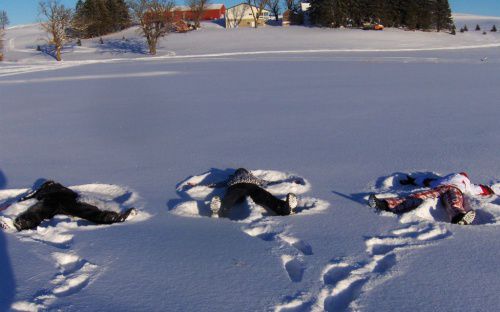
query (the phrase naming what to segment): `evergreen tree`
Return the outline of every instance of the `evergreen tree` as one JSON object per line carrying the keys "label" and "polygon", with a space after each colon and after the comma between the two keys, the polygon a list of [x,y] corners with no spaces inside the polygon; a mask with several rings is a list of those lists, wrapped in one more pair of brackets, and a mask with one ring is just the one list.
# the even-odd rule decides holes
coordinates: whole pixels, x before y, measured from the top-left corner
{"label": "evergreen tree", "polygon": [[446,29],[451,29],[453,23],[452,19],[450,6],[448,0],[311,0],[311,9],[310,14],[313,23],[320,26],[334,27],[347,26],[362,26],[363,22],[380,23],[389,27],[405,27],[411,30],[418,30],[435,29],[439,31]]}
{"label": "evergreen tree", "polygon": [[118,31],[130,26],[131,22],[128,6],[124,0],[79,0],[76,5],[75,14],[73,21],[73,27],[79,31],[81,36],[87,38],[101,36],[109,33]]}
{"label": "evergreen tree", "polygon": [[415,0],[416,3],[417,1],[418,6],[417,25],[416,29],[423,30],[429,30],[432,26],[433,15],[433,11],[431,10],[432,4],[432,0]]}
{"label": "evergreen tree", "polygon": [[402,1],[402,25],[407,27],[408,29],[412,30],[416,30],[418,26],[419,22],[419,16],[420,10],[419,3],[415,0],[404,0],[406,1]]}
{"label": "evergreen tree", "polygon": [[436,0],[434,6],[434,24],[437,31],[440,31],[444,29],[450,29],[453,23],[453,21],[451,15],[451,9],[448,0]]}
{"label": "evergreen tree", "polygon": [[491,32],[497,32],[496,24],[495,26],[494,24],[491,30]]}
{"label": "evergreen tree", "polygon": [[380,8],[380,14],[379,18],[381,23],[386,26],[389,27],[398,27],[400,24],[400,20],[399,15],[400,17],[399,6],[399,1],[397,0],[388,0],[384,1],[381,1]]}
{"label": "evergreen tree", "polygon": [[466,24],[465,24],[463,28],[464,32],[467,32],[468,30],[468,28]]}
{"label": "evergreen tree", "polygon": [[333,27],[335,22],[334,10],[336,2],[336,0],[311,0],[310,13],[311,22],[316,25],[326,27]]}
{"label": "evergreen tree", "polygon": [[480,31],[481,29],[479,25],[477,24],[475,29],[476,31]]}

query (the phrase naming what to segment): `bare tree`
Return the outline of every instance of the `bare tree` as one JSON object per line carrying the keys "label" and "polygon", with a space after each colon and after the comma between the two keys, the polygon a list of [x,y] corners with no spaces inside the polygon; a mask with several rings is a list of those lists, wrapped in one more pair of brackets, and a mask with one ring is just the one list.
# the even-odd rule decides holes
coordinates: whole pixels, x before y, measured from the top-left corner
{"label": "bare tree", "polygon": [[129,5],[144,37],[146,38],[150,54],[156,55],[158,39],[168,34],[172,28],[174,2],[170,0],[130,0]]}
{"label": "bare tree", "polygon": [[0,11],[0,29],[5,30],[5,29],[10,23],[8,16],[6,11]]}
{"label": "bare tree", "polygon": [[281,10],[280,3],[281,0],[269,0],[268,5],[268,7],[271,12],[275,17],[275,20],[278,21],[279,19],[279,15]]}
{"label": "bare tree", "polygon": [[254,21],[254,27],[257,28],[258,26],[259,19],[260,19],[262,15],[264,10],[268,4],[269,0],[247,0],[247,4],[249,5]]}
{"label": "bare tree", "polygon": [[210,3],[210,0],[186,0],[186,4],[190,9],[193,15],[193,20],[195,24],[195,27],[198,28],[200,27],[200,20],[201,20],[204,13]]}
{"label": "bare tree", "polygon": [[58,0],[46,0],[39,2],[39,14],[44,20],[40,22],[42,27],[49,35],[49,43],[55,45],[55,57],[57,61],[61,61],[61,51],[67,39],[66,33],[66,29],[70,27],[72,18],[72,11],[61,4],[60,4]]}

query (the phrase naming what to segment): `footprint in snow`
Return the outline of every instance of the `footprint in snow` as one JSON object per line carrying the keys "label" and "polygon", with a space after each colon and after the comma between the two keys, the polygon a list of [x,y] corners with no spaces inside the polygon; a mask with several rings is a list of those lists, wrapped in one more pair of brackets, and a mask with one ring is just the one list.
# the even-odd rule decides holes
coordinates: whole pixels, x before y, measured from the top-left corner
{"label": "footprint in snow", "polygon": [[382,235],[365,238],[365,243],[367,258],[359,262],[352,259],[335,259],[325,266],[321,273],[319,290],[313,290],[305,291],[296,296],[289,297],[275,307],[275,311],[358,311],[357,300],[362,294],[370,291],[388,279],[393,277],[395,273],[391,271],[401,257],[406,256],[408,251],[429,246],[452,235],[443,224],[424,222],[413,222],[391,231],[388,235]]}
{"label": "footprint in snow", "polygon": [[[280,217],[272,218],[270,213],[263,208],[255,204],[249,197],[245,202],[236,206],[231,210],[229,219],[242,223],[242,231],[248,235],[267,241],[277,243],[284,270],[291,282],[300,282],[306,268],[305,257],[313,254],[312,246],[306,242],[290,234],[289,228],[280,221],[285,220]],[[186,217],[211,217],[209,205],[210,198],[216,195],[223,196],[225,190],[212,188],[198,184],[209,184],[226,180],[235,171],[231,169],[223,170],[213,169],[205,173],[191,177],[178,184],[177,189],[180,199],[169,202],[170,213]],[[287,173],[268,170],[253,170],[252,174],[261,179],[268,181],[290,181],[299,180],[303,183],[283,182],[265,188],[274,195],[283,198],[289,193],[294,193],[298,195],[298,207],[295,214],[286,218],[302,215],[318,213],[327,209],[330,204],[326,201],[302,195],[311,189],[309,182],[303,178]]]}

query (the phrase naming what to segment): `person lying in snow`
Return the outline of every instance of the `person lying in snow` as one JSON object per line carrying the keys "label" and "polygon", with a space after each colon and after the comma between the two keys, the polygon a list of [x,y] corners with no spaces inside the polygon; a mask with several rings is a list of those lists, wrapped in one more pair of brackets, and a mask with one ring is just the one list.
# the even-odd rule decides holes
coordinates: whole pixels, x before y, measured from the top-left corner
{"label": "person lying in snow", "polygon": [[410,211],[418,207],[425,199],[432,198],[440,198],[449,216],[451,223],[463,225],[471,224],[475,220],[476,212],[469,207],[465,196],[490,196],[495,194],[493,190],[488,186],[484,185],[476,185],[471,182],[468,176],[465,172],[455,173],[439,178],[427,178],[422,181],[422,185],[418,185],[415,178],[408,176],[405,180],[399,181],[403,185],[425,186],[431,189],[414,193],[407,197],[403,198],[377,198],[374,193],[369,196],[368,203],[370,207],[395,213],[402,213]]}
{"label": "person lying in snow", "polygon": [[[204,186],[215,188],[226,188],[225,195],[222,200],[219,196],[215,196],[211,199],[210,206],[213,216],[223,217],[227,217],[231,208],[236,204],[242,201],[249,195],[255,203],[277,214],[282,216],[291,214],[297,206],[297,198],[295,194],[291,193],[287,194],[285,201],[279,199],[274,196],[263,188],[264,187],[288,181],[276,181],[270,182],[256,177],[248,170],[243,168],[239,168],[231,175],[227,181],[209,184]],[[303,181],[299,179],[295,179],[289,182],[301,184]],[[197,184],[189,184],[194,187]]]}
{"label": "person lying in snow", "polygon": [[35,228],[44,220],[53,218],[56,214],[61,214],[78,217],[92,222],[98,224],[110,224],[118,222],[123,222],[127,219],[129,215],[136,213],[136,208],[131,208],[122,213],[118,213],[111,211],[103,211],[92,205],[78,201],[78,194],[70,189],[60,184],[53,181],[46,181],[39,187],[34,190],[30,193],[20,198],[18,202],[25,201],[31,199],[37,199],[38,201],[15,219],[14,224],[15,228],[19,231]]}

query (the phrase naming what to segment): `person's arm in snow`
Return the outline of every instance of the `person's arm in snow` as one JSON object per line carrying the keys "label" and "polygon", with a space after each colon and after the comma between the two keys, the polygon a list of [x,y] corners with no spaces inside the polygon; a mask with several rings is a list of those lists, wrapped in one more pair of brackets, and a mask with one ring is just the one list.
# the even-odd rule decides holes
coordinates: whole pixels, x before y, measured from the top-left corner
{"label": "person's arm in snow", "polygon": [[415,178],[409,175],[407,175],[405,179],[399,181],[400,184],[403,185],[409,185],[421,187],[430,187],[430,184],[437,179],[433,178],[425,178],[424,180],[420,181],[421,183]]}
{"label": "person's arm in snow", "polygon": [[227,181],[221,181],[219,182],[206,184],[200,183],[195,183],[189,182],[188,185],[192,187],[197,186],[205,186],[211,188],[222,188],[227,186]]}
{"label": "person's arm in snow", "polygon": [[38,191],[29,189],[25,192],[13,198],[11,198],[0,204],[0,210],[4,210],[11,206],[13,204],[17,202],[20,202],[28,200],[34,198],[37,192]]}
{"label": "person's arm in snow", "polygon": [[305,185],[305,183],[303,179],[298,177],[293,177],[293,176],[286,179],[279,180],[275,181],[265,181],[265,185],[267,186],[278,185],[276,184],[287,183],[293,183],[303,185]]}
{"label": "person's arm in snow", "polygon": [[417,180],[409,175],[406,175],[406,178],[402,180],[401,180],[398,182],[402,185],[408,185],[417,186],[416,181]]}
{"label": "person's arm in snow", "polygon": [[495,194],[493,190],[489,186],[485,185],[476,185],[471,183],[470,185],[471,195],[476,196],[490,196]]}
{"label": "person's arm in snow", "polygon": [[39,192],[39,190],[29,190],[23,194],[19,196],[17,201],[20,202],[35,198]]}

